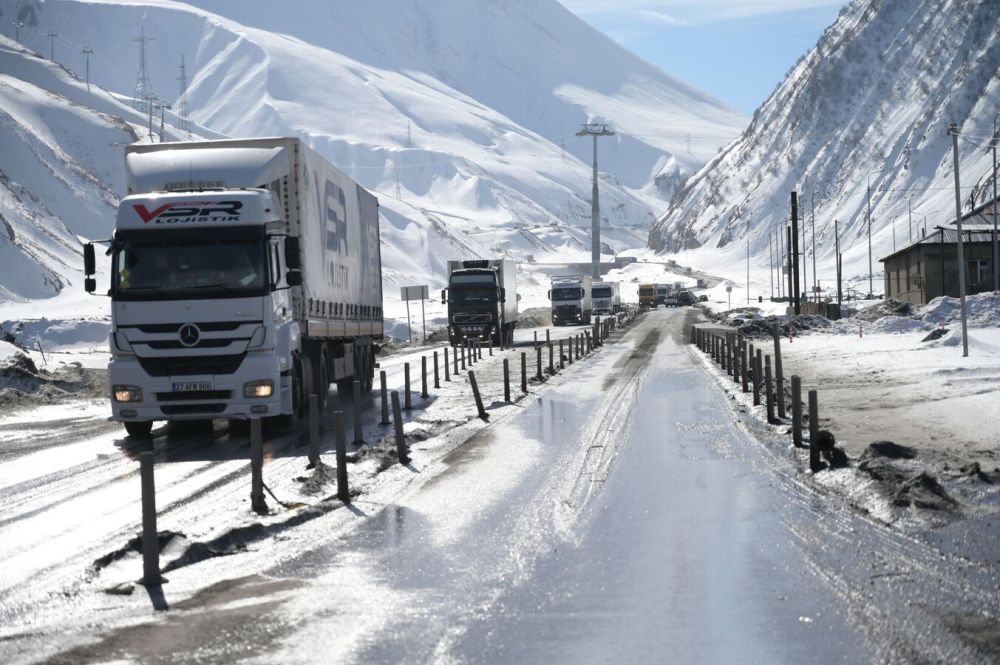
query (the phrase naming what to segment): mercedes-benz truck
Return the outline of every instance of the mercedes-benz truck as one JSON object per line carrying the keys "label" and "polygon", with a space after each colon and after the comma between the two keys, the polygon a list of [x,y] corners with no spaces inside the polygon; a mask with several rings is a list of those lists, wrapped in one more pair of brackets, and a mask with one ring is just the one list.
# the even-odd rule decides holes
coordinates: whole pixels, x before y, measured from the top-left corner
{"label": "mercedes-benz truck", "polygon": [[[377,348],[383,338],[383,322],[378,199],[294,137],[130,145],[126,149],[127,196],[120,201],[114,235],[109,245],[111,314],[109,379],[113,420],[123,422],[130,436],[148,436],[153,422],[223,418],[238,420],[274,417],[287,423],[302,416],[311,393],[324,401],[332,382],[342,391],[350,391],[357,379],[365,392],[371,389]],[[85,245],[86,289],[96,291],[94,244]]]}
{"label": "mercedes-benz truck", "polygon": [[591,296],[592,278],[587,276],[552,277],[551,288],[548,294],[551,301],[551,311],[553,326],[576,323],[590,324],[592,316],[592,303]]}
{"label": "mercedes-benz truck", "polygon": [[448,261],[449,280],[448,288],[441,291],[442,304],[447,304],[449,342],[453,345],[459,344],[464,340],[488,340],[497,345],[512,345],[518,311],[518,296],[516,292],[516,264],[508,259]]}
{"label": "mercedes-benz truck", "polygon": [[619,282],[596,282],[592,284],[592,306],[594,314],[608,315],[621,312],[621,300],[619,286]]}

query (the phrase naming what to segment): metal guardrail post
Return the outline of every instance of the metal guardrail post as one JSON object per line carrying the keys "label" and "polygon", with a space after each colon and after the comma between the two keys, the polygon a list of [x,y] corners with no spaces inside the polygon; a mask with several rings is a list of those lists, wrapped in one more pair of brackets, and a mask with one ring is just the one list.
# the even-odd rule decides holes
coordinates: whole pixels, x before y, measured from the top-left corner
{"label": "metal guardrail post", "polygon": [[791,375],[791,397],[792,427],[792,438],[793,446],[797,448],[804,447],[802,435],[802,407],[801,380],[798,375]]}
{"label": "metal guardrail post", "polygon": [[527,382],[527,369],[526,352],[521,351],[521,389],[522,393],[528,393]]}
{"label": "metal guardrail post", "polygon": [[266,514],[268,510],[264,496],[262,471],[263,461],[263,451],[261,423],[259,418],[252,418],[250,430],[251,437],[251,509],[258,514]]}
{"label": "metal guardrail post", "polygon": [[309,439],[309,444],[308,461],[310,466],[314,466],[319,463],[320,454],[319,450],[320,446],[319,400],[317,394],[310,394],[308,401]]}
{"label": "metal guardrail post", "polygon": [[380,369],[380,383],[381,405],[381,425],[386,426],[390,424],[389,418],[388,399],[386,371]]}
{"label": "metal guardrail post", "polygon": [[488,415],[485,409],[474,373],[471,369],[469,372],[469,378],[479,417],[483,420],[488,420]]}
{"label": "metal guardrail post", "polygon": [[429,395],[428,393],[427,370],[427,360],[425,355],[421,355],[421,399],[427,399]]}
{"label": "metal guardrail post", "polygon": [[408,362],[404,364],[404,409],[408,411],[412,409],[410,383],[410,366]]}
{"label": "metal guardrail post", "polygon": [[433,351],[433,365],[434,387],[436,390],[441,388],[440,387],[439,372],[438,353],[437,351]]}
{"label": "metal guardrail post", "polygon": [[[163,580],[160,574],[159,559],[159,542],[157,526],[157,515],[155,498],[154,460],[152,452],[142,452],[140,458],[141,501],[142,517],[142,537],[143,573],[142,584],[146,586],[156,586],[162,584]],[[259,424],[260,419],[253,419]]]}
{"label": "metal guardrail post", "polygon": [[336,461],[337,493],[338,499],[345,503],[350,503],[350,495],[348,478],[346,442],[344,415],[343,411],[334,411],[333,418]]}
{"label": "metal guardrail post", "polygon": [[503,358],[503,370],[504,392],[504,402],[511,402],[510,389],[510,383],[509,362],[507,358]]}
{"label": "metal guardrail post", "polygon": [[816,390],[808,390],[809,416],[809,430],[810,434],[809,451],[810,469],[815,473],[823,468],[820,458],[819,439],[818,435],[819,431],[818,394]]}
{"label": "metal guardrail post", "polygon": [[365,444],[363,436],[361,397],[361,382],[356,379],[353,383],[353,399],[352,404],[354,432],[354,445],[361,445]]}
{"label": "metal guardrail post", "polygon": [[395,429],[395,441],[398,459],[401,463],[405,464],[410,461],[408,445],[406,445],[403,427],[403,422],[399,402],[399,396],[398,391],[392,391],[392,405]]}

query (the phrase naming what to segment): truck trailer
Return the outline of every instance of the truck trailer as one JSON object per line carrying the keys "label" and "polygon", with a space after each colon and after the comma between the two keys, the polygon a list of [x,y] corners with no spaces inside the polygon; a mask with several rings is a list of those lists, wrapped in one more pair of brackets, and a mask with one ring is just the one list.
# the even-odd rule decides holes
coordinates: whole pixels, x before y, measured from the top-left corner
{"label": "truck trailer", "polygon": [[587,276],[552,277],[551,288],[548,294],[552,304],[551,311],[553,325],[557,326],[572,323],[590,324],[592,317],[592,303],[591,296],[592,278]]}
{"label": "truck trailer", "polygon": [[517,318],[519,297],[516,292],[516,264],[509,259],[448,261],[449,287],[441,292],[442,302],[448,306],[448,331],[450,344],[455,345],[466,339],[488,340],[497,345],[509,345],[513,343],[513,336]]}
{"label": "truck trailer", "polygon": [[[124,423],[130,436],[148,436],[154,421],[275,418],[287,424],[304,415],[309,394],[324,402],[332,382],[342,392],[352,392],[355,379],[364,391],[371,390],[377,347],[383,339],[383,319],[378,200],[295,137],[130,145],[126,149],[127,196],[120,201],[114,235],[107,252],[111,259],[111,360],[108,367],[113,419]],[[86,290],[96,291],[94,244],[85,245]]]}
{"label": "truck trailer", "polygon": [[610,315],[621,311],[621,302],[620,291],[618,282],[596,282],[592,284],[592,303],[594,314]]}

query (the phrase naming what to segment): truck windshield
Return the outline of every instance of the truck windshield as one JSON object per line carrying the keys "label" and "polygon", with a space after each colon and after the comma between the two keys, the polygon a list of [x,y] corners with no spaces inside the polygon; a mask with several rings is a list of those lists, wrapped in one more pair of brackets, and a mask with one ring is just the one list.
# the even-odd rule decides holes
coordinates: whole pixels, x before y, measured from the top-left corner
{"label": "truck windshield", "polygon": [[214,229],[197,233],[159,231],[119,235],[113,259],[113,292],[116,297],[127,299],[176,299],[217,297],[221,295],[246,297],[266,294],[269,280],[262,232],[250,234],[221,233]]}
{"label": "truck windshield", "polygon": [[556,288],[552,289],[551,299],[554,301],[573,300],[577,300],[582,298],[583,290],[580,288],[567,288]]}
{"label": "truck windshield", "polygon": [[466,284],[461,284],[450,289],[449,294],[453,303],[492,303],[496,301],[497,297],[497,292],[495,287],[477,286]]}
{"label": "truck windshield", "polygon": [[608,298],[612,297],[612,289],[609,287],[604,287],[602,288],[594,288],[592,291],[592,298]]}
{"label": "truck windshield", "polygon": [[643,295],[647,296],[655,294],[655,289],[652,287],[640,287],[639,291],[639,295]]}

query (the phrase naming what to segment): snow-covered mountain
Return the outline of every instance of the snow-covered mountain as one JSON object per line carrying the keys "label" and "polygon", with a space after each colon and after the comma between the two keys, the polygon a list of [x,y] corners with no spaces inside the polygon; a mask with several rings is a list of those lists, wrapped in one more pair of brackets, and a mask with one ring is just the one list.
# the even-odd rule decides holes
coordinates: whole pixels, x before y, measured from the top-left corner
{"label": "snow-covered mountain", "polygon": [[[18,54],[32,69],[6,64],[2,73],[39,89],[39,100],[51,89],[86,90],[81,78],[85,68],[84,46],[92,47],[90,75],[96,99],[68,98],[75,115],[119,127],[124,136],[104,136],[74,119],[65,124],[55,114],[35,113],[60,127],[54,145],[66,153],[66,141],[85,145],[75,163],[49,163],[38,168],[51,174],[89,172],[94,186],[81,198],[99,201],[83,217],[48,200],[56,185],[21,175],[22,164],[0,153],[0,171],[49,209],[53,229],[65,224],[63,264],[78,264],[75,236],[104,237],[110,234],[116,197],[122,193],[121,146],[134,139],[148,140],[143,116],[120,102],[136,89],[140,28],[149,39],[148,65],[151,90],[174,105],[166,123],[180,111],[178,66],[184,56],[189,87],[185,99],[196,128],[191,138],[217,133],[230,136],[298,135],[380,197],[383,215],[382,236],[387,296],[397,292],[392,283],[442,282],[447,258],[501,253],[517,258],[576,260],[589,257],[591,138],[575,136],[583,122],[601,115],[611,120],[617,135],[600,139],[602,238],[609,252],[643,245],[656,209],[663,209],[675,186],[739,132],[746,120],[722,105],[662,73],[585,24],[553,0],[385,0],[375,3],[332,3],[321,0],[300,0],[288,9],[264,0],[150,0],[0,0],[0,22],[9,34],[13,20],[21,20],[20,42],[40,55]],[[48,130],[24,120],[21,133],[37,144]],[[53,269],[49,260],[34,260],[65,282],[79,273]],[[43,290],[21,288],[7,298],[40,298]],[[186,135],[167,126],[167,138]],[[65,70],[46,61],[51,52]]]}
{"label": "snow-covered mountain", "polygon": [[799,61],[754,117],[744,134],[688,181],[650,232],[649,246],[660,252],[691,250],[688,254],[719,266],[738,261],[733,277],[739,281],[745,266],[748,233],[754,265],[767,271],[769,237],[788,220],[790,191],[800,192],[800,216],[810,216],[815,204],[816,244],[821,277],[834,276],[834,220],[839,220],[846,275],[867,279],[868,267],[866,214],[868,181],[871,185],[876,285],[880,285],[878,258],[907,243],[911,217],[915,234],[925,218],[929,229],[955,219],[952,141],[946,130],[952,121],[960,126],[960,170],[963,202],[987,200],[992,167],[987,147],[1000,103],[1000,6],[995,0],[856,0],[846,7],[813,49]]}

